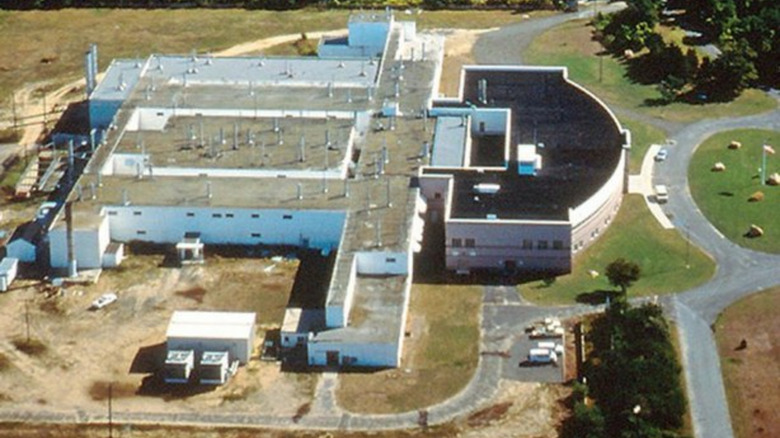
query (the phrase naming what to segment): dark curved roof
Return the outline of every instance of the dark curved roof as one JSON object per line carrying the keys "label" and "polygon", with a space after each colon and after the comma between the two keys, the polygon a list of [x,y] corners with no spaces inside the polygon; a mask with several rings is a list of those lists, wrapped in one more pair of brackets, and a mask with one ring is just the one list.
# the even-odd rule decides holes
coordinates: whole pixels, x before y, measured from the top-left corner
{"label": "dark curved roof", "polygon": [[[463,103],[479,107],[512,108],[510,163],[516,160],[516,144],[544,143],[544,148],[537,149],[543,160],[542,168],[536,176],[519,176],[515,166],[510,165],[507,171],[489,171],[481,173],[466,169],[453,172],[455,183],[451,217],[456,218],[485,218],[490,214],[505,219],[568,220],[568,209],[584,202],[609,179],[619,162],[625,138],[620,127],[605,108],[589,94],[566,80],[562,69],[537,69],[519,70],[515,67],[502,70],[496,67],[483,68],[475,67],[464,71]],[[481,182],[499,183],[502,188],[494,195],[477,195],[472,187]],[[487,103],[478,103],[478,80],[487,80]],[[430,173],[437,173],[436,169],[430,169]]]}

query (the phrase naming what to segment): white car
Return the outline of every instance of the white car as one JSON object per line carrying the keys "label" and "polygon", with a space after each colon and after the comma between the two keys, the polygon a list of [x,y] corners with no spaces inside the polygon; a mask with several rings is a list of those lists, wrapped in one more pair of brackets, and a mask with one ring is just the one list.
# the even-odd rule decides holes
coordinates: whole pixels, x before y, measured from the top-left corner
{"label": "white car", "polygon": [[116,301],[118,297],[115,293],[105,293],[92,302],[90,309],[93,310],[97,310],[102,308]]}
{"label": "white car", "polygon": [[668,151],[666,148],[662,148],[656,153],[655,157],[655,161],[660,162],[664,161],[667,159],[668,155]]}

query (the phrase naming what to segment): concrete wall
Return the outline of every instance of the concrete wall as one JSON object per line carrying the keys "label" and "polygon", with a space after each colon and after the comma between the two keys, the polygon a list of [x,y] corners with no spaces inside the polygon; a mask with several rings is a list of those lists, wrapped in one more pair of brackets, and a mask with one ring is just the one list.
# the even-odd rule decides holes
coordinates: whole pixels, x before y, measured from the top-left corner
{"label": "concrete wall", "polygon": [[[110,242],[108,220],[104,216],[98,225],[92,228],[74,228],[73,233],[74,255],[76,259],[78,269],[93,269],[103,267],[102,258],[106,248]],[[65,226],[50,230],[49,239],[50,263],[53,268],[68,268],[67,231]]]}
{"label": "concrete wall", "polygon": [[106,208],[110,226],[110,236],[112,240],[124,242],[135,240],[159,243],[175,243],[181,240],[185,232],[197,232],[201,234],[201,240],[204,244],[273,245],[289,245],[323,249],[333,249],[337,247],[341,238],[345,216],[344,212],[317,210],[301,211],[297,210],[202,207],[180,207],[132,206],[110,206]]}
{"label": "concrete wall", "polygon": [[360,343],[338,342],[339,343],[321,342],[309,342],[307,347],[308,349],[308,360],[310,365],[319,366],[327,366],[327,354],[329,351],[338,352],[338,365],[348,365],[362,367],[395,367],[399,366],[398,345],[395,343],[379,344],[369,343],[364,344]]}
{"label": "concrete wall", "polygon": [[[509,130],[509,124],[511,113],[510,109],[496,108],[484,108],[471,111],[471,135],[495,135],[508,134]],[[484,131],[479,130],[483,127]]]}
{"label": "concrete wall", "polygon": [[[568,272],[571,268],[571,226],[565,222],[548,222],[485,220],[451,220],[446,222],[445,255],[447,269],[464,272],[479,269],[504,269],[513,263],[517,269],[532,270],[546,270]],[[459,239],[460,246],[455,246],[452,239]],[[524,249],[525,240],[530,244]],[[473,239],[473,243],[466,239]]]}
{"label": "concrete wall", "polygon": [[[337,256],[336,269],[341,265],[338,259],[340,257],[352,257],[351,263],[348,262],[350,267],[346,289],[343,300],[327,300],[325,310],[326,326],[329,328],[335,328],[344,327],[347,325],[349,314],[354,297],[357,274],[357,261],[354,255],[345,254],[345,252],[340,250]],[[329,294],[333,293],[333,282],[337,280],[337,275],[333,274],[331,279],[331,283],[329,289]]]}

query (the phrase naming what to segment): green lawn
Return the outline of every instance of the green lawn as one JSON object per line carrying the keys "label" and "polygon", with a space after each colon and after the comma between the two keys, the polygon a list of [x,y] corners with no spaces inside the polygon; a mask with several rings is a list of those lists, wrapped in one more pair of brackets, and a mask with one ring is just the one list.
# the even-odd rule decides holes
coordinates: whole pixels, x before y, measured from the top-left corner
{"label": "green lawn", "polygon": [[645,102],[661,97],[654,85],[644,85],[632,82],[626,75],[626,70],[621,60],[602,53],[602,46],[592,39],[592,29],[587,20],[575,20],[558,26],[537,37],[531,44],[525,56],[525,61],[530,64],[567,66],[570,79],[584,86],[609,104],[625,107],[652,116],[673,121],[687,122],[710,118],[746,115],[764,112],[775,108],[777,102],[758,90],[747,90],[738,99],[728,103],[710,103],[702,105],[679,103],[657,106],[650,106]]}
{"label": "green lawn", "polygon": [[629,168],[631,174],[639,174],[644,156],[649,148],[650,144],[663,144],[667,137],[664,131],[648,124],[634,120],[625,118],[621,118],[620,122],[625,128],[629,129],[631,133],[632,145],[630,153]]}
{"label": "green lawn", "polygon": [[352,412],[379,413],[404,412],[427,407],[452,397],[465,387],[472,378],[479,359],[479,325],[481,306],[482,288],[478,286],[466,286],[415,284],[412,291],[408,322],[406,330],[410,335],[405,341],[402,368],[375,372],[342,374],[339,378],[339,386],[336,394],[339,405]]}
{"label": "green lawn", "polygon": [[[552,285],[546,286],[541,280],[519,285],[519,290],[523,297],[541,305],[570,304],[576,301],[591,302],[602,300],[603,291],[617,290],[610,285],[603,273],[607,264],[620,257],[639,263],[642,277],[628,290],[629,297],[645,296],[680,292],[706,282],[714,274],[715,264],[708,256],[692,245],[688,245],[677,230],[664,230],[649,212],[641,196],[629,195],[624,198],[623,204],[613,223],[597,242],[575,257],[572,273],[558,278]],[[594,278],[588,273],[592,270],[598,272],[598,276]]]}
{"label": "green lawn", "polygon": [[[780,253],[780,219],[778,215],[780,203],[780,187],[766,185],[761,187],[758,169],[761,165],[761,146],[766,139],[776,149],[780,149],[780,132],[773,131],[745,129],[719,133],[709,138],[698,148],[693,157],[688,171],[690,188],[694,199],[706,217],[729,239],[742,246],[765,252]],[[767,175],[780,171],[780,158],[776,155],[767,155]],[[765,235],[758,238],[748,238],[744,236],[751,224],[759,225],[764,229]],[[766,197],[760,202],[748,202],[748,198],[757,191],[762,191]],[[722,162],[726,167],[725,172],[714,172],[710,170],[715,162]],[[740,141],[743,147],[737,151],[726,148],[732,140]]]}

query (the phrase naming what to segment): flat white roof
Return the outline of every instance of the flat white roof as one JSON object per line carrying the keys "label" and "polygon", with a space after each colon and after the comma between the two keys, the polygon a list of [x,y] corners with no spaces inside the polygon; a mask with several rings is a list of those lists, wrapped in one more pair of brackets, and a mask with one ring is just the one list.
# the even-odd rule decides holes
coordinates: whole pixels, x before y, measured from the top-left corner
{"label": "flat white roof", "polygon": [[175,311],[172,316],[166,334],[166,338],[189,338],[212,339],[247,339],[252,336],[255,325],[256,314],[247,312],[215,312],[193,311]]}

